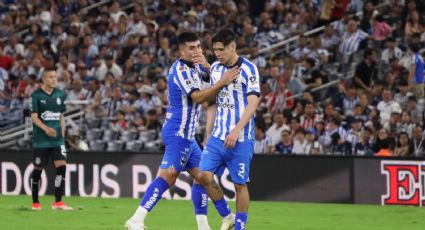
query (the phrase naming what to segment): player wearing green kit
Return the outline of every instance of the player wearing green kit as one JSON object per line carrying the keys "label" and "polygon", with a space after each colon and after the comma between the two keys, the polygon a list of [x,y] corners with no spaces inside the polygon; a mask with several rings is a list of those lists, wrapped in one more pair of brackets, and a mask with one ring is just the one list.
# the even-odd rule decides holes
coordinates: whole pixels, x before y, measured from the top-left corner
{"label": "player wearing green kit", "polygon": [[64,139],[65,127],[64,113],[66,109],[65,102],[65,94],[60,90],[55,88],[57,83],[56,73],[54,69],[46,69],[43,74],[43,85],[31,95],[30,108],[33,125],[33,161],[34,169],[31,176],[32,196],[33,201],[32,210],[42,210],[38,198],[40,179],[43,169],[47,164],[50,157],[56,169],[56,175],[54,184],[55,188],[55,201],[52,205],[52,209],[69,210],[73,209],[63,203],[62,198],[64,190],[66,167],[66,152]]}

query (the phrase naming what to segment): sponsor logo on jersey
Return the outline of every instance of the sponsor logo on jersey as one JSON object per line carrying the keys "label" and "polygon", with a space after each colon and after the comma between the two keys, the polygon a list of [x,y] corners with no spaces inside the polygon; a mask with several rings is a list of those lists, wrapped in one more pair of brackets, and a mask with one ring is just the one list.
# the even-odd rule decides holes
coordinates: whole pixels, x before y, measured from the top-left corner
{"label": "sponsor logo on jersey", "polygon": [[60,120],[61,114],[60,112],[59,112],[46,111],[41,114],[41,118],[45,121]]}
{"label": "sponsor logo on jersey", "polygon": [[219,103],[221,102],[217,103],[217,106],[221,108],[233,109],[232,110],[235,108],[234,104],[226,103],[222,102],[224,103]]}

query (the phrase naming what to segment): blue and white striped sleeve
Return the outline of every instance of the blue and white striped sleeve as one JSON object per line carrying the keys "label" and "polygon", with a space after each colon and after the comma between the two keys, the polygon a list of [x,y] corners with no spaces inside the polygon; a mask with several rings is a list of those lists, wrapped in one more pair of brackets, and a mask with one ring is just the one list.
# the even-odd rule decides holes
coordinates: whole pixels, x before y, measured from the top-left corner
{"label": "blue and white striped sleeve", "polygon": [[252,95],[257,95],[259,98],[260,96],[260,84],[259,73],[257,68],[254,64],[250,63],[249,68],[250,71],[247,71],[247,96]]}
{"label": "blue and white striped sleeve", "polygon": [[195,82],[189,68],[185,66],[180,66],[182,67],[177,67],[177,69],[175,72],[176,76],[175,78],[178,86],[183,93],[187,96],[188,96],[192,93],[197,90],[200,90],[198,86]]}

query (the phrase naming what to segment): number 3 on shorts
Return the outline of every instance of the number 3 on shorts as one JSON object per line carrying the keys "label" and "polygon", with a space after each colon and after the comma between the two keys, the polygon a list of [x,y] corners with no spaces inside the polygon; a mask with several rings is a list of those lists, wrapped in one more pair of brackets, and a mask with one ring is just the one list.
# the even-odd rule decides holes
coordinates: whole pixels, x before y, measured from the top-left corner
{"label": "number 3 on shorts", "polygon": [[238,172],[238,176],[242,178],[244,178],[245,170],[245,164],[243,163],[239,163],[239,166],[240,168]]}
{"label": "number 3 on shorts", "polygon": [[67,154],[66,151],[65,145],[60,145],[61,150],[61,154],[66,157]]}

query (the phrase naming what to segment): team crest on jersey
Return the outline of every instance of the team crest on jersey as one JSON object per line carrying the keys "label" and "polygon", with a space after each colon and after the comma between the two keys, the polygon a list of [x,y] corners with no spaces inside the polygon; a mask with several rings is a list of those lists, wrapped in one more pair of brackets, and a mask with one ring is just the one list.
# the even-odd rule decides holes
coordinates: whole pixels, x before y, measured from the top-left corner
{"label": "team crest on jersey", "polygon": [[251,82],[252,83],[256,82],[256,78],[257,79],[255,75],[252,75],[249,79]]}
{"label": "team crest on jersey", "polygon": [[180,66],[179,69],[180,71],[184,71],[188,69],[187,68],[186,66]]}
{"label": "team crest on jersey", "polygon": [[56,101],[59,106],[60,104],[61,106],[62,102],[60,98],[57,98],[57,101]]}

